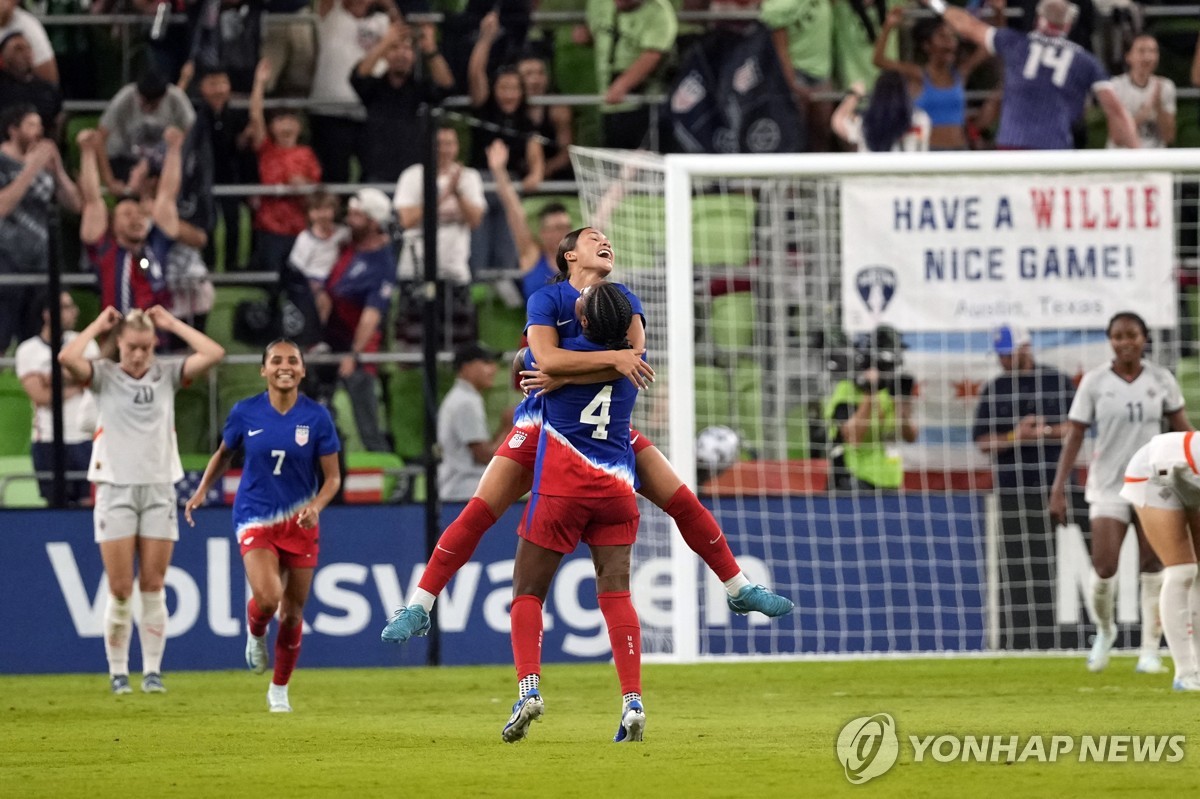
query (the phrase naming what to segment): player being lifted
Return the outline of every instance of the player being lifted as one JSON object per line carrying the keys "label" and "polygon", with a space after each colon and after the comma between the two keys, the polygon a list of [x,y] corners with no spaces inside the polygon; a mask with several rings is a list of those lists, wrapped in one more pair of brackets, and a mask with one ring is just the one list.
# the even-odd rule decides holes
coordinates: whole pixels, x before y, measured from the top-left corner
{"label": "player being lifted", "polygon": [[[539,688],[543,626],[542,608],[554,575],[564,555],[572,552],[581,540],[589,546],[595,569],[598,604],[606,623],[622,694],[621,719],[614,742],[641,741],[646,720],[641,698],[641,639],[639,619],[630,597],[631,550],[637,534],[639,514],[635,493],[636,480],[630,421],[638,390],[631,381],[618,377],[607,382],[562,386],[545,397],[531,496],[520,525],[514,570],[511,612],[511,637],[520,695],[501,737],[509,743],[525,738],[530,724],[545,711]],[[570,351],[632,350],[626,335],[633,318],[632,302],[618,285],[604,282],[585,288],[579,303],[583,336],[562,342]]]}
{"label": "player being lifted", "polygon": [[[401,643],[416,635],[425,635],[431,627],[428,612],[450,579],[469,560],[482,536],[513,503],[530,491],[541,426],[543,394],[567,383],[597,383],[624,376],[641,389],[655,374],[641,357],[645,344],[644,316],[640,301],[619,284],[615,284],[630,298],[634,318],[626,335],[634,349],[575,353],[559,346],[560,339],[577,338],[582,332],[574,313],[581,288],[604,281],[613,269],[614,255],[612,245],[600,230],[585,227],[572,231],[561,242],[556,253],[557,281],[537,291],[528,302],[527,335],[537,368],[543,375],[525,383],[526,388],[537,389],[516,408],[513,431],[493,456],[473,496],[457,519],[444,531],[407,606],[398,609],[380,635],[385,642]],[[716,520],[678,476],[661,452],[641,432],[634,430],[631,439],[639,483],[638,492],[670,515],[688,546],[699,555],[724,584],[730,609],[742,614],[757,610],[772,618],[790,613],[794,603],[758,585],[751,585],[739,567]]]}
{"label": "player being lifted", "polygon": [[1050,496],[1049,512],[1056,523],[1066,523],[1066,485],[1087,430],[1095,423],[1097,430],[1093,459],[1089,466],[1085,495],[1089,505],[1093,569],[1093,605],[1097,630],[1087,665],[1092,672],[1106,668],[1117,634],[1114,612],[1116,574],[1121,546],[1131,521],[1137,530],[1141,565],[1141,651],[1136,667],[1137,672],[1158,673],[1165,671],[1158,653],[1162,630],[1159,618],[1159,602],[1163,583],[1162,566],[1148,542],[1129,500],[1121,494],[1125,468],[1136,451],[1160,432],[1164,419],[1174,431],[1190,430],[1181,389],[1169,370],[1143,359],[1150,332],[1141,317],[1128,311],[1113,315],[1106,331],[1115,356],[1111,362],[1087,371],[1081,381],[1067,417],[1071,424],[1066,436]]}
{"label": "player being lifted", "polygon": [[268,390],[238,402],[228,414],[220,446],[210,460],[195,492],[185,506],[186,520],[193,525],[192,511],[201,505],[210,487],[226,472],[239,448],[246,454],[233,509],[233,521],[252,595],[247,604],[246,665],[257,674],[265,673],[268,663],[266,635],[270,621],[279,611],[279,628],[275,645],[275,667],[267,698],[270,712],[291,712],[287,688],[300,652],[304,605],[310,590],[319,550],[319,515],[337,493],[341,480],[337,454],[341,447],[329,411],[298,391],[306,372],[302,354],[295,342],[279,338],[264,349],[261,371]]}

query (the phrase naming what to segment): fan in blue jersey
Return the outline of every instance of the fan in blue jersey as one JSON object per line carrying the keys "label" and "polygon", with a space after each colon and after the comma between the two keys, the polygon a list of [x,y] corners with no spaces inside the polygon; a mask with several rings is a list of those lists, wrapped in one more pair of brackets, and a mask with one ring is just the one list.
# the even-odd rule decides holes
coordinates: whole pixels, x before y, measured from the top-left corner
{"label": "fan in blue jersey", "polygon": [[[629,425],[639,389],[629,380],[618,378],[605,382],[563,386],[543,397],[543,425],[534,471],[533,494],[521,522],[514,569],[511,614],[512,642],[520,695],[502,735],[510,743],[526,737],[530,723],[541,716],[545,706],[538,689],[541,669],[542,611],[552,578],[564,554],[572,552],[581,540],[589,545],[596,570],[596,585],[599,605],[607,626],[622,693],[622,715],[615,741],[641,741],[645,722],[640,683],[641,642],[639,621],[629,593],[631,549],[637,534],[639,515],[635,493],[636,469]],[[584,336],[563,341],[568,348],[583,351],[631,349],[626,334],[633,317],[632,306],[624,291],[613,283],[601,283],[590,288],[580,304]]]}
{"label": "fan in blue jersey", "polygon": [[1089,92],[1093,93],[1107,118],[1110,139],[1121,147],[1138,148],[1140,143],[1133,120],[1120,101],[1103,66],[1091,53],[1066,38],[1078,14],[1078,7],[1067,0],[1042,0],[1038,3],[1036,28],[1027,34],[1005,28],[994,28],[961,8],[947,7],[945,0],[922,0],[923,4],[940,15],[960,36],[999,56],[1004,68],[1004,89],[996,145],[1002,149],[1073,149],[1072,125],[1082,115]]}
{"label": "fan in blue jersey", "polygon": [[321,405],[298,392],[306,371],[302,355],[295,342],[279,338],[264,350],[261,373],[267,382],[267,391],[236,403],[227,418],[221,444],[209,462],[195,493],[185,506],[186,521],[193,525],[191,511],[202,504],[210,486],[227,471],[237,450],[244,450],[244,465],[233,508],[234,525],[252,594],[247,606],[246,665],[257,674],[265,673],[268,663],[266,632],[271,619],[279,610],[280,624],[275,647],[276,662],[267,701],[272,712],[291,712],[287,686],[299,655],[303,623],[303,607],[310,589],[319,549],[319,515],[337,493],[341,480],[337,454],[341,447],[329,412]]}

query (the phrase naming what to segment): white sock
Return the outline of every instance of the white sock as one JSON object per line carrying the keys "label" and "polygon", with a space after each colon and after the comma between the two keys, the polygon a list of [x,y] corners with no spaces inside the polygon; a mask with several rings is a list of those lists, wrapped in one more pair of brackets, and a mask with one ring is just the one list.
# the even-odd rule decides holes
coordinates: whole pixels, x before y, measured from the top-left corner
{"label": "white sock", "polygon": [[132,629],[132,603],[130,598],[120,599],[109,593],[104,619],[105,641],[105,650],[109,665],[109,673],[113,676],[129,674],[128,664],[129,652]]}
{"label": "white sock", "polygon": [[1106,631],[1113,629],[1113,619],[1116,581],[1116,577],[1102,578],[1094,571],[1093,576],[1093,598],[1094,620],[1097,627]]}
{"label": "white sock", "polygon": [[1161,597],[1161,618],[1169,650],[1175,664],[1175,676],[1179,677],[1194,673],[1197,669],[1197,657],[1194,649],[1192,595],[1197,575],[1197,564],[1191,563],[1164,567],[1163,572],[1163,583]]}
{"label": "white sock", "polygon": [[1193,654],[1196,659],[1196,663],[1200,668],[1200,579],[1196,579],[1193,583],[1190,595],[1190,604],[1191,626],[1193,633],[1191,640]]}
{"label": "white sock", "polygon": [[728,595],[732,597],[736,597],[744,587],[752,585],[743,572],[739,571],[737,575],[724,582],[725,589]]}
{"label": "white sock", "polygon": [[1160,615],[1160,599],[1163,581],[1162,572],[1141,572],[1140,578],[1141,620],[1141,640],[1140,653],[1144,655],[1156,655],[1160,646],[1162,631],[1162,627]]}
{"label": "white sock", "polygon": [[413,591],[407,604],[411,606],[415,604],[423,607],[426,612],[431,611],[436,601],[437,596],[425,590],[418,587]]}
{"label": "white sock", "polygon": [[540,675],[536,674],[529,674],[519,680],[519,699],[523,699],[532,691],[538,689],[540,681]]}
{"label": "white sock", "polygon": [[160,673],[166,639],[166,629],[167,615],[165,599],[165,590],[141,593],[141,613],[138,626],[139,640],[141,645],[143,665],[143,674]]}

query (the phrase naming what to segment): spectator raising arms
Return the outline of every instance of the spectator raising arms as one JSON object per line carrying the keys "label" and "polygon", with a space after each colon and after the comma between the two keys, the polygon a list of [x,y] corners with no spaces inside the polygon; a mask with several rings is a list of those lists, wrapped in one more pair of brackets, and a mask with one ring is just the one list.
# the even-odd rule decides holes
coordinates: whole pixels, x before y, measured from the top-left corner
{"label": "spectator raising arms", "polygon": [[[80,193],[63,166],[61,156],[55,144],[44,137],[41,118],[33,105],[21,104],[5,109],[0,115],[0,126],[4,137],[0,147],[0,274],[46,274],[49,267],[49,230],[51,203],[56,199],[68,212],[77,213],[81,206]],[[40,312],[45,300],[44,288],[36,285],[0,285],[0,353],[5,352],[14,337],[19,341],[35,334],[40,326]]]}
{"label": "spectator raising arms", "polygon": [[1104,68],[1093,55],[1067,38],[1079,8],[1067,0],[1042,0],[1037,5],[1037,29],[1027,34],[1003,28],[994,28],[960,8],[948,7],[944,0],[921,0],[924,4],[940,15],[959,35],[999,56],[1004,68],[1004,91],[996,143],[1000,149],[1073,149],[1072,124],[1083,112],[1089,92],[1094,93],[1107,118],[1110,138],[1119,146],[1135,148],[1139,146],[1134,122],[1118,98]]}
{"label": "spectator raising arms", "polygon": [[[316,8],[319,19],[317,26],[318,53],[310,97],[314,104],[309,120],[313,146],[327,181],[334,183],[348,182],[350,175],[350,160],[353,155],[363,162],[365,147],[364,111],[350,82],[355,66],[386,34],[389,24],[389,14],[372,11],[374,0],[318,0]],[[389,1],[387,6],[392,16],[398,13]]]}
{"label": "spectator raising arms", "polygon": [[101,193],[98,163],[104,140],[93,130],[82,130],[77,136],[81,154],[80,190],[83,203],[80,236],[89,264],[98,277],[102,305],[114,307],[122,315],[132,309],[171,304],[166,281],[166,266],[179,229],[179,217],[176,202],[179,185],[179,163],[184,134],[177,128],[169,128],[165,134],[169,155],[155,196],[148,200],[150,208],[148,213],[142,200],[134,196],[121,196],[112,210],[111,225],[108,210]]}
{"label": "spectator raising arms", "polygon": [[[1133,118],[1141,148],[1162,148],[1174,144],[1176,133],[1176,86],[1170,78],[1154,75],[1159,63],[1159,50],[1157,41],[1151,34],[1141,34],[1133,39],[1125,55],[1128,71],[1112,80],[1113,88],[1122,105]],[[1110,135],[1106,146],[1111,148],[1117,146]]]}
{"label": "spectator raising arms", "polygon": [[[385,35],[356,65],[350,77],[350,83],[366,109],[366,137],[362,166],[365,182],[393,182],[408,167],[420,160],[421,123],[418,114],[419,107],[440,92],[453,90],[454,81],[447,62],[438,50],[434,26],[426,24],[415,29],[394,21]],[[416,53],[411,39],[415,33],[419,38],[419,50],[425,66],[423,81],[418,81],[415,74]],[[386,67],[381,76],[377,71],[381,63]]]}
{"label": "spectator raising arms", "polygon": [[[288,265],[288,259],[297,237],[306,227],[307,221],[303,195],[259,197],[254,222],[256,249],[253,259],[259,269],[280,275],[280,288],[304,318],[304,328],[294,336],[303,348],[319,341],[318,315],[306,278]],[[285,108],[276,110],[268,123],[263,110],[265,86],[270,76],[270,64],[264,59],[257,68],[250,103],[249,145],[258,154],[260,183],[300,187],[316,184],[322,177],[322,169],[313,150],[299,143],[301,121],[296,110]]]}
{"label": "spectator raising arms", "polygon": [[[527,113],[525,93],[519,74],[514,67],[506,66],[498,70],[490,86],[486,70],[490,49],[499,32],[498,13],[490,12],[481,21],[479,40],[472,53],[469,66],[470,93],[473,111],[479,120],[479,127],[473,131],[470,165],[482,172],[489,169],[486,147],[496,140],[504,141],[510,152],[509,166],[510,178],[521,181],[524,191],[532,191],[541,183],[544,173],[544,153]],[[503,206],[494,194],[489,194],[486,212],[481,224],[472,235],[470,262],[474,275],[489,270],[513,270],[517,268],[517,253],[505,219]]]}
{"label": "spectator raising arms", "polygon": [[958,38],[948,24],[941,18],[922,19],[913,28],[913,38],[917,49],[924,59],[923,66],[895,60],[886,54],[887,43],[903,18],[904,9],[894,8],[889,13],[875,42],[873,64],[880,69],[896,71],[907,80],[914,107],[925,112],[930,120],[929,148],[935,150],[962,150],[968,147],[965,125],[967,115],[965,85],[973,71],[990,56],[983,47],[977,47],[971,55],[960,63]]}

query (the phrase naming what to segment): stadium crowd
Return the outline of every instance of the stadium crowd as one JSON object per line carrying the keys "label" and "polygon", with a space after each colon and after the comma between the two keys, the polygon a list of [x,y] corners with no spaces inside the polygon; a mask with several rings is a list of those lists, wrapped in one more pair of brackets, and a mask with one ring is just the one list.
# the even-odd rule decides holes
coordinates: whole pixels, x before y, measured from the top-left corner
{"label": "stadium crowd", "polygon": [[[262,336],[289,334],[312,355],[332,353],[305,388],[327,403],[340,385],[350,395],[358,436],[368,450],[395,450],[397,443],[379,423],[376,398],[388,390],[368,356],[385,348],[416,351],[424,336],[417,288],[422,252],[420,106],[452,99],[437,137],[438,277],[447,284],[446,350],[480,339],[472,288],[486,284],[517,307],[548,273],[553,240],[575,224],[564,204],[548,204],[529,229],[519,199],[538,195],[544,182],[572,180],[568,149],[573,143],[670,151],[731,152],[989,148],[1058,149],[1088,145],[1163,147],[1176,140],[1176,81],[1200,85],[1194,43],[1171,33],[1162,43],[1174,74],[1159,74],[1160,43],[1136,6],[1103,12],[1091,1],[968,2],[966,8],[849,0],[588,0],[585,22],[561,36],[534,23],[537,0],[471,0],[449,9],[420,0],[149,0],[18,4],[0,1],[0,276],[45,274],[52,258],[68,263],[78,248],[83,269],[95,275],[99,304],[125,312],[161,305],[202,331],[220,293],[209,273],[246,270],[273,275]],[[45,333],[46,288],[27,282],[0,282],[0,351]],[[1064,100],[1051,87],[1018,85],[1030,35],[1068,38],[1076,66]],[[142,41],[123,53],[106,27],[53,24],[55,14],[120,12],[146,15]],[[65,118],[64,101],[94,100],[111,97],[98,119]],[[1090,95],[1108,120],[1106,130],[1091,136],[1082,105]],[[555,101],[562,84],[594,90],[599,103]],[[213,195],[214,186],[274,186],[260,196]],[[728,17],[705,26],[680,21],[678,11],[706,11]],[[713,98],[733,87],[739,99],[734,125]],[[728,67],[749,53],[758,58],[756,78]],[[124,57],[136,64],[131,83],[113,87]],[[502,351],[517,346],[516,337],[484,343]],[[450,11],[438,25],[418,16],[431,11]],[[1038,109],[1061,106],[1051,125]],[[168,350],[183,343],[164,335],[159,343]],[[761,80],[764,91],[748,91],[747,80]],[[589,58],[595,74],[577,74]]]}

